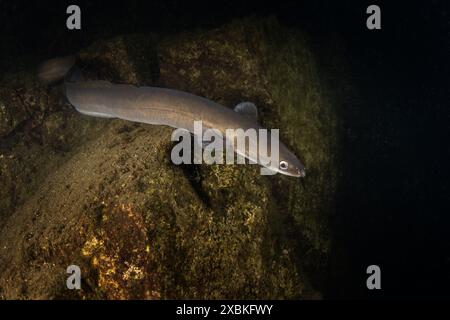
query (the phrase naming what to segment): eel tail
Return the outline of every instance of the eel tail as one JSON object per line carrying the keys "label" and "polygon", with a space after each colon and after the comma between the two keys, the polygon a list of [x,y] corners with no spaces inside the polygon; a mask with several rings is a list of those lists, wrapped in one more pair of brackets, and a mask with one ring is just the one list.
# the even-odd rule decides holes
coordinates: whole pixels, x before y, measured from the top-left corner
{"label": "eel tail", "polygon": [[75,55],[70,55],[70,56],[54,58],[45,61],[39,66],[38,71],[38,77],[40,81],[46,84],[53,84],[63,79],[68,75],[72,73],[71,70],[77,60]]}

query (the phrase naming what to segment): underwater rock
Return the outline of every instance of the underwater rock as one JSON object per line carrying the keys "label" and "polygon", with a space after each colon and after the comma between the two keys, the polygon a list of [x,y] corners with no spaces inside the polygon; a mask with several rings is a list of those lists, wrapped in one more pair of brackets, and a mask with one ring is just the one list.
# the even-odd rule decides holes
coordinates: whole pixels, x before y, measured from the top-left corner
{"label": "underwater rock", "polygon": [[34,119],[42,117],[43,110],[42,106],[46,103],[47,95],[44,88],[38,84],[36,78],[29,74],[23,73],[12,75],[6,75],[1,79],[0,86],[0,138],[9,134],[20,125],[25,123],[25,121],[34,118]]}
{"label": "underwater rock", "polygon": [[[244,19],[214,30],[197,31],[163,37],[152,35],[130,35],[97,42],[79,52],[80,62],[96,76],[117,82],[164,86],[192,92],[231,107],[242,101],[252,101],[257,104],[263,125],[280,129],[281,139],[305,161],[308,171],[303,188],[299,179],[279,176],[260,176],[258,166],[226,165],[173,165],[170,160],[171,128],[106,119],[93,118],[79,114],[62,99],[58,100],[61,87],[53,87],[34,96],[39,98],[52,97],[42,108],[46,111],[37,126],[19,128],[11,124],[27,117],[14,109],[18,104],[10,103],[9,112],[17,121],[3,121],[5,134],[0,149],[0,176],[3,183],[0,198],[3,209],[0,213],[0,298],[164,299],[318,298],[322,295],[315,284],[326,268],[330,247],[329,217],[333,212],[336,181],[333,166],[336,156],[336,118],[332,105],[327,99],[305,36],[283,28],[274,20]],[[73,264],[80,266],[82,273],[82,289],[73,291],[66,289],[66,267]],[[13,92],[5,88],[2,96]],[[41,87],[35,83],[33,90]]]}

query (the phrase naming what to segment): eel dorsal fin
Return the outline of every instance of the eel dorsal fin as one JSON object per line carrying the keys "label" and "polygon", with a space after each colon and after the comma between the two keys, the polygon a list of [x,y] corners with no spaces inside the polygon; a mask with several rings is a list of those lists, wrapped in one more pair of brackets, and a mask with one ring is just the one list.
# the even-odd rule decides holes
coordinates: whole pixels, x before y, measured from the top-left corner
{"label": "eel dorsal fin", "polygon": [[256,105],[254,103],[250,102],[241,102],[234,107],[234,111],[252,119],[256,121],[257,121],[258,114]]}

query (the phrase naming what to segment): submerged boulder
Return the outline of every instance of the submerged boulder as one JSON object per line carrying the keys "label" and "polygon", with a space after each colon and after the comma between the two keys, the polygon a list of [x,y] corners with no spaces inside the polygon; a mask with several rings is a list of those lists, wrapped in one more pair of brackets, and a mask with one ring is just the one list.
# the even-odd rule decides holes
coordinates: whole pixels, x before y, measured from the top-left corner
{"label": "submerged boulder", "polygon": [[[0,298],[164,299],[171,298],[205,299],[319,298],[321,294],[315,280],[324,274],[331,244],[329,217],[333,213],[336,182],[333,165],[337,155],[337,121],[333,104],[328,100],[305,35],[281,27],[275,20],[244,19],[214,30],[198,31],[164,37],[152,35],[126,35],[99,41],[78,52],[82,64],[101,78],[116,82],[162,86],[192,92],[231,107],[242,101],[253,101],[259,108],[260,121],[268,128],[280,128],[281,140],[306,163],[308,177],[304,180],[282,176],[261,176],[256,165],[174,165],[170,160],[172,128],[116,120],[93,118],[79,114],[62,98],[60,85],[34,93],[43,112],[36,125],[16,127],[13,123],[21,122],[27,112],[15,111],[21,106],[4,97],[15,91],[6,84],[0,96],[0,105],[14,122],[1,117],[0,176],[3,184],[1,189],[0,234]],[[71,291],[66,288],[66,267],[77,264],[82,270],[82,289]],[[41,88],[39,84],[23,84],[30,88]]]}

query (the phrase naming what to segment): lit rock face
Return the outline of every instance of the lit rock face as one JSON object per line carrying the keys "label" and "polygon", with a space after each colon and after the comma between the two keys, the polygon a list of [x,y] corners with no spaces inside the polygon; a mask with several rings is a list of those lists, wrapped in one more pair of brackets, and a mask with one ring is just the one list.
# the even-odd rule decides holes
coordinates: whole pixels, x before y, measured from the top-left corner
{"label": "lit rock face", "polygon": [[[151,35],[122,36],[98,42],[78,52],[89,76],[118,82],[169,87],[192,92],[231,107],[242,101],[253,101],[259,108],[260,121],[268,128],[280,128],[281,139],[305,162],[308,170],[303,188],[299,179],[279,176],[260,176],[258,166],[226,165],[173,165],[170,160],[170,128],[88,117],[77,113],[63,98],[61,86],[46,88],[36,83],[31,72],[9,76],[18,79],[13,84],[4,77],[0,97],[0,179],[0,298],[107,298],[112,299],[219,298],[320,298],[321,294],[314,281],[324,275],[330,251],[329,217],[333,212],[336,187],[335,164],[338,146],[335,106],[324,94],[325,89],[304,35],[281,28],[276,21],[250,19],[235,22],[216,30],[195,32],[166,37]],[[72,264],[80,266],[82,273],[82,290],[72,292],[66,288],[66,267]]]}

